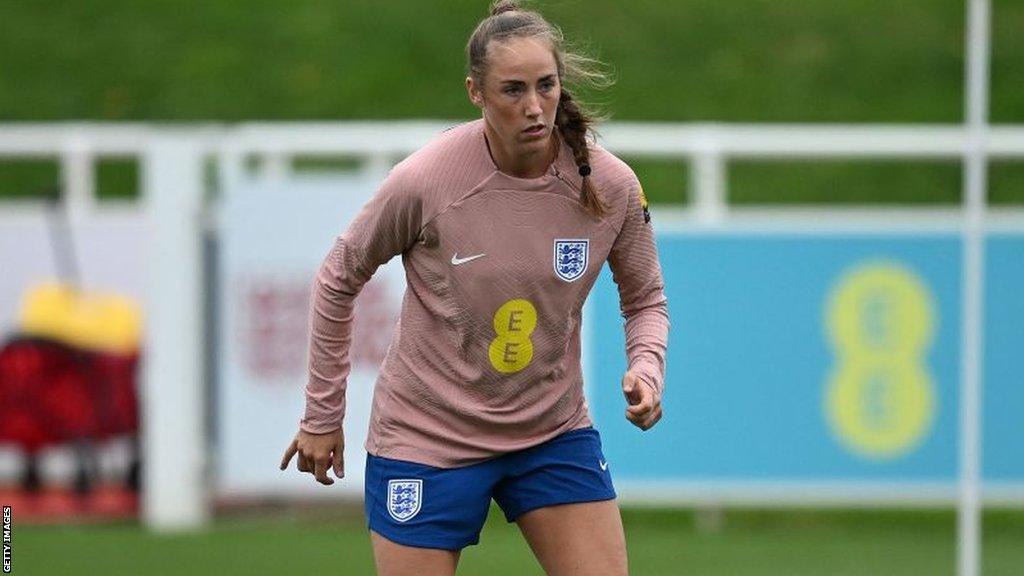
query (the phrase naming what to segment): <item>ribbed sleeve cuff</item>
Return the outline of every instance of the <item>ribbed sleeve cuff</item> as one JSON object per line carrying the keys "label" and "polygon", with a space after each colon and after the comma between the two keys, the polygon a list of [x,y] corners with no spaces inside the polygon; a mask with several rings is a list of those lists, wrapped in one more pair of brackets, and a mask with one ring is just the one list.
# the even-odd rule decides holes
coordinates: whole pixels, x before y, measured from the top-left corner
{"label": "ribbed sleeve cuff", "polygon": [[335,431],[341,428],[342,424],[340,419],[336,422],[315,422],[302,418],[299,425],[301,430],[313,434],[323,434]]}
{"label": "ribbed sleeve cuff", "polygon": [[646,384],[651,387],[660,398],[663,393],[664,389],[663,377],[659,368],[654,363],[647,361],[637,361],[628,369],[635,374]]}

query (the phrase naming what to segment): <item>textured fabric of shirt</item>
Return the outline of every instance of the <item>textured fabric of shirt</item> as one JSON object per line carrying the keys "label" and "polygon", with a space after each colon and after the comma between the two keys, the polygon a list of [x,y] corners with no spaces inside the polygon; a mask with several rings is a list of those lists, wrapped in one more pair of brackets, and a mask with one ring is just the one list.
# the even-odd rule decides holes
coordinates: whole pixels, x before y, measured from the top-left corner
{"label": "textured fabric of shirt", "polygon": [[[640,183],[627,165],[596,145],[590,149],[591,178],[610,211],[599,219],[587,212],[579,200],[581,180],[570,149],[563,143],[549,170],[541,178],[517,178],[498,171],[488,151],[482,119],[450,129],[396,166],[326,256],[314,282],[306,410],[299,427],[311,433],[337,431],[344,417],[354,299],[379,266],[401,253],[407,281],[399,321],[376,382],[366,449],[370,454],[447,468],[473,464],[497,455],[534,446],[567,431],[592,425],[583,393],[580,332],[582,308],[604,262],[608,262],[619,291],[628,366],[660,396],[664,386],[665,354],[669,324],[660,265]],[[619,388],[619,382],[599,382],[593,385]]]}

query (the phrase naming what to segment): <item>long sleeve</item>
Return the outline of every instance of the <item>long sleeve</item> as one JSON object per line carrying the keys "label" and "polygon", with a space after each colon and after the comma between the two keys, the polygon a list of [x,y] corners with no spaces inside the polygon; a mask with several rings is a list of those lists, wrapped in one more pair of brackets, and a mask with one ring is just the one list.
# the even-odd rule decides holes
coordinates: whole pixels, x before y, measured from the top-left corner
{"label": "long sleeve", "polygon": [[664,285],[652,228],[647,215],[646,203],[641,187],[636,183],[635,189],[629,192],[627,211],[623,225],[610,251],[608,262],[619,291],[621,312],[625,320],[625,344],[629,369],[637,374],[660,395],[664,389],[665,359],[669,326],[666,298],[663,291]]}
{"label": "long sleeve", "polygon": [[349,352],[352,334],[353,302],[378,267],[411,247],[418,237],[421,219],[421,201],[406,182],[408,178],[396,167],[342,235],[337,238],[318,271],[313,286],[310,316],[309,375],[305,390],[306,408],[299,428],[312,433],[324,433],[339,429],[344,418],[346,382],[350,369]]}
{"label": "long sleeve", "polygon": [[[352,332],[353,300],[380,264],[401,253],[406,282],[398,329],[376,376],[365,445],[368,454],[441,468],[463,467],[536,446],[569,431],[594,425],[583,389],[580,312],[610,259],[625,317],[629,364],[655,395],[663,385],[668,322],[658,261],[650,228],[645,222],[638,181],[629,166],[596,144],[590,149],[591,178],[610,209],[604,218],[596,219],[580,204],[580,179],[572,150],[562,141],[554,162],[542,177],[523,179],[500,172],[488,153],[485,122],[482,118],[445,131],[397,166],[374,198],[335,243],[316,276],[313,298],[309,374],[303,430],[322,433],[336,431],[346,415],[346,382],[357,365]],[[363,313],[357,302],[354,315]]]}

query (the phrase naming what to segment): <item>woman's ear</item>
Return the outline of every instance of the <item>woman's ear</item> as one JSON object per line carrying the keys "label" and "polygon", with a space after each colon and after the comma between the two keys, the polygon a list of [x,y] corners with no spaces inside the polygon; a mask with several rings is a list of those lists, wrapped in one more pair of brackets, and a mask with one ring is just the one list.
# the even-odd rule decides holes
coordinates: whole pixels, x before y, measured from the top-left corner
{"label": "woman's ear", "polygon": [[477,86],[472,77],[467,77],[465,82],[466,84],[467,93],[471,102],[478,108],[483,109],[484,107],[484,103],[481,90],[479,86]]}

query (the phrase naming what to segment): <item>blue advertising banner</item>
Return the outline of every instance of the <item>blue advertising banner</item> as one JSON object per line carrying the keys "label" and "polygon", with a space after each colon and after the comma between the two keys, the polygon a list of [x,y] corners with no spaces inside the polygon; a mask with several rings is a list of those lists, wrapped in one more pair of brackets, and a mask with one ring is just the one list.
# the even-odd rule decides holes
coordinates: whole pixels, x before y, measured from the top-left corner
{"label": "blue advertising banner", "polygon": [[[660,235],[658,240],[672,324],[668,353],[664,419],[653,429],[643,433],[626,421],[619,383],[626,366],[617,290],[606,267],[590,299],[585,321],[590,339],[588,374],[591,409],[602,432],[606,455],[616,469],[616,481],[763,482],[890,482],[950,483],[956,480],[960,365],[960,243],[957,234],[780,234],[716,233]],[[985,481],[1024,483],[1024,235],[999,234],[988,236],[985,286],[983,472]]]}

